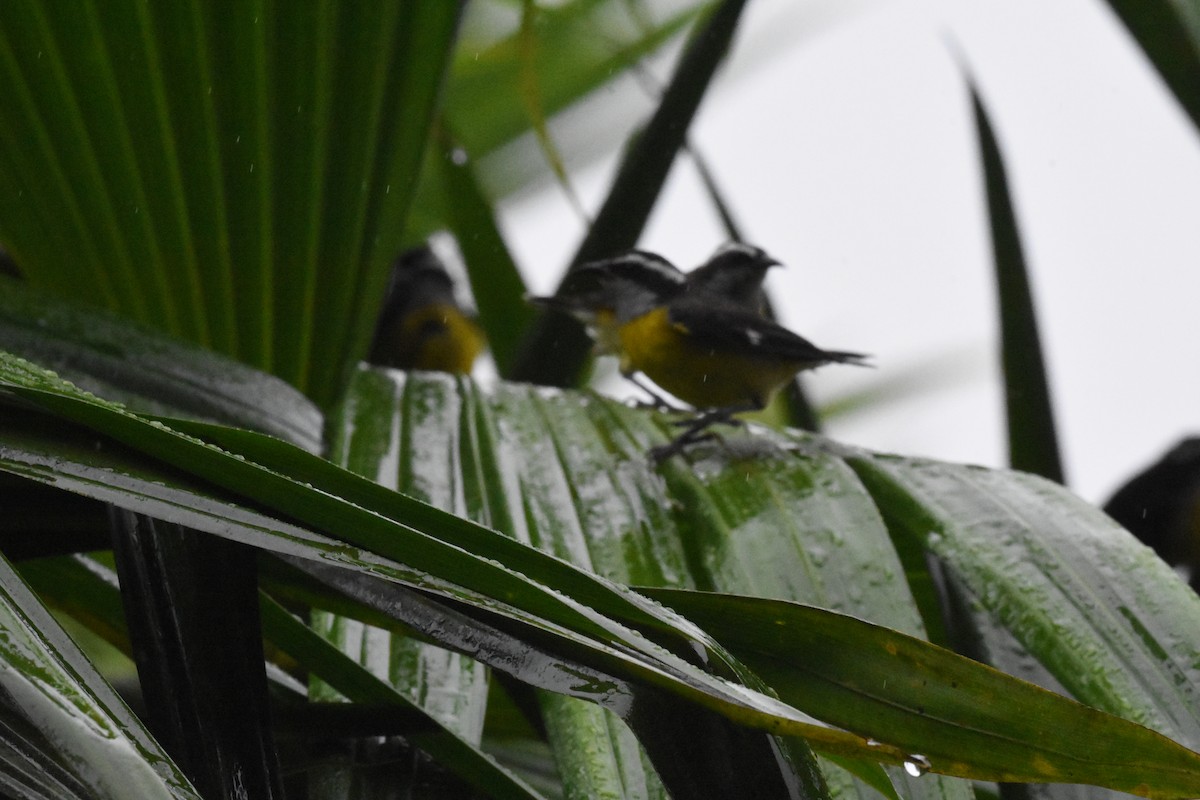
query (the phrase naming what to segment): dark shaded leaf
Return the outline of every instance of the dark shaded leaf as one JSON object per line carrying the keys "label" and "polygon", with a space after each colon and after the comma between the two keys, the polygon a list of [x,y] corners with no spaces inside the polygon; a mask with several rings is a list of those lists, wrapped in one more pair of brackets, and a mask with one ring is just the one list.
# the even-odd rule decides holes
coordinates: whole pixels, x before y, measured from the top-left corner
{"label": "dark shaded leaf", "polygon": [[[866,752],[862,740],[825,726],[765,696],[703,672],[646,637],[663,637],[690,654],[703,647],[715,665],[729,662],[724,652],[699,629],[630,591],[498,535],[346,473],[298,449],[256,434],[188,423],[189,429],[207,429],[219,439],[225,433],[262,455],[291,465],[292,478],[265,468],[241,454],[235,456],[176,432],[161,423],[148,423],[100,401],[72,396],[70,387],[18,359],[0,359],[6,389],[46,404],[69,418],[73,413],[109,434],[126,437],[139,448],[179,462],[207,480],[243,491],[258,505],[286,508],[288,516],[333,527],[344,540],[335,540],[214,496],[212,488],[127,450],[115,441],[76,429],[60,421],[49,425],[35,416],[13,412],[0,419],[0,468],[33,478],[54,481],[65,488],[262,548],[369,573],[449,599],[516,630],[535,648],[548,646],[555,659],[569,653],[570,664],[556,670],[552,661],[536,660],[521,677],[544,688],[585,697],[628,711],[626,679],[660,686],[693,698],[743,724],[823,739],[827,747],[859,756]],[[461,549],[298,480],[319,475],[328,479],[327,491],[348,488],[350,496],[383,502],[384,514],[395,514],[395,503],[408,507],[410,521],[454,539],[465,533],[475,550]],[[503,565],[505,559],[521,562],[550,577],[557,592]],[[637,632],[563,591],[589,599],[640,626]],[[474,589],[456,583],[450,576],[471,575]],[[467,654],[485,661],[487,655],[465,647]]]}
{"label": "dark shaded leaf", "polygon": [[1200,129],[1200,9],[1188,0],[1108,0],[1108,5],[1122,21],[1196,126]]}
{"label": "dark shaded leaf", "polygon": [[[534,319],[534,310],[525,300],[526,289],[519,271],[498,227],[493,209],[482,192],[474,172],[474,164],[467,159],[465,150],[455,149],[451,135],[446,133],[443,156],[431,159],[431,171],[436,171],[442,183],[446,200],[445,216],[465,261],[472,291],[497,369],[502,376],[509,372],[516,357],[518,345]],[[456,163],[455,153],[463,162]]]}
{"label": "dark shaded leaf", "polygon": [[[241,459],[78,395],[46,374],[11,359],[2,362],[8,393],[87,423],[205,477],[205,486],[114,443],[83,432],[61,419],[45,426],[13,406],[0,429],[5,469],[127,504],[302,560],[320,581],[430,637],[545,688],[591,697],[627,717],[637,709],[639,686],[679,694],[743,724],[803,736],[825,752],[897,763],[913,752],[824,728],[764,696],[736,658],[690,623],[594,575],[351,475],[269,437],[191,422],[179,424],[239,454]],[[872,530],[865,515],[881,512],[893,536],[916,537],[977,586],[972,556],[1059,615],[1045,589],[1071,571],[1108,556],[1119,571],[1062,592],[1067,597],[1088,597],[1089,585],[1148,568],[1125,551],[1130,538],[1061,489],[1028,476],[854,453],[848,461],[865,485],[856,489],[844,455],[817,437],[750,431],[698,448],[655,473],[641,455],[659,441],[670,419],[583,395],[503,385],[489,398],[463,380],[436,375],[407,378],[428,387],[425,415],[450,428],[422,424],[406,433],[449,472],[479,470],[519,503],[507,507],[461,484],[467,504],[488,503],[499,528],[553,550],[607,541],[580,533],[674,519],[679,510],[649,503],[668,487],[691,485],[692,498],[703,498],[709,483],[764,482],[779,506],[763,505],[763,489],[701,507],[685,563],[737,566],[741,556],[780,533],[783,510],[799,509],[801,525],[819,527],[821,503],[829,503],[831,545],[844,530]],[[1058,673],[1064,663],[1082,684],[1095,675],[1163,689],[1138,701],[1184,733],[1195,706],[1186,676],[1200,597],[1162,614],[1182,584],[1164,589],[1120,589],[1077,611],[1082,622],[1102,630],[1125,661],[1100,671],[1085,659],[1046,662]],[[1162,769],[1146,783],[1130,787],[1120,764],[1105,774],[1121,787],[1153,796],[1186,794],[1197,770],[1170,772],[1171,758],[1188,764],[1196,755],[1154,736]],[[989,754],[964,750],[945,767],[972,778],[1011,774]],[[380,398],[362,406],[367,419],[388,419],[367,408],[394,410],[402,375],[366,370],[362,379],[381,382]],[[684,649],[690,641],[702,647],[710,667],[750,688],[738,688],[671,655],[652,640]],[[830,585],[872,581],[846,554],[863,545],[855,541],[817,553],[826,567],[842,557],[847,574]],[[1074,775],[1078,764],[1059,751],[1060,761],[1038,762],[1036,779]],[[640,502],[626,510],[599,490],[601,478]],[[676,560],[633,560],[634,571],[650,575]],[[888,681],[919,685],[922,668],[896,673]],[[990,604],[1010,589],[996,582],[978,595]],[[915,621],[911,610],[883,606],[878,612]],[[857,730],[874,730],[877,713],[853,722]],[[995,547],[1027,548],[1015,562]],[[266,508],[314,527],[315,531],[263,512]],[[954,694],[956,688],[930,681],[931,692]],[[381,453],[396,446],[390,435],[377,440]],[[449,432],[470,445],[461,449],[442,438]],[[575,551],[589,565],[613,561]],[[790,671],[770,675],[787,691]],[[1073,724],[1104,718],[1083,711]],[[961,659],[955,669],[987,671]],[[899,580],[899,567],[874,579]],[[229,501],[246,493],[255,507]],[[773,654],[786,644],[768,639]],[[1154,587],[1164,576],[1145,574]],[[517,566],[523,578],[499,565]]]}
{"label": "dark shaded leaf", "polygon": [[256,607],[256,550],[114,507],[112,514],[114,554],[148,721],[159,740],[204,796],[281,798],[283,793],[279,765],[269,723],[262,637]]}
{"label": "dark shaded leaf", "polygon": [[540,797],[538,793],[495,763],[472,744],[444,726],[391,686],[374,676],[268,597],[263,597],[262,604],[265,630],[274,642],[299,660],[304,666],[330,684],[348,700],[371,707],[398,707],[410,721],[416,720],[424,730],[409,731],[406,737],[464,780],[489,797],[528,800]]}

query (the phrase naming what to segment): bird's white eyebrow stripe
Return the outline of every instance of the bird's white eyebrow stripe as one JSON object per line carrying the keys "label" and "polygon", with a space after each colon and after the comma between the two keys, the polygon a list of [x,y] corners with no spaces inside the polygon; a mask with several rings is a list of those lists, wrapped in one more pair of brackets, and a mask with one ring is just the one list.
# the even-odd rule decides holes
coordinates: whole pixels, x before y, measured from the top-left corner
{"label": "bird's white eyebrow stripe", "polygon": [[729,242],[720,246],[710,259],[734,252],[738,252],[753,256],[763,255],[763,251],[760,248],[740,242]]}
{"label": "bird's white eyebrow stripe", "polygon": [[667,262],[661,258],[653,257],[640,252],[635,252],[630,254],[630,260],[638,262],[641,266],[665,276],[669,277],[672,281],[677,281],[682,279],[680,272]]}

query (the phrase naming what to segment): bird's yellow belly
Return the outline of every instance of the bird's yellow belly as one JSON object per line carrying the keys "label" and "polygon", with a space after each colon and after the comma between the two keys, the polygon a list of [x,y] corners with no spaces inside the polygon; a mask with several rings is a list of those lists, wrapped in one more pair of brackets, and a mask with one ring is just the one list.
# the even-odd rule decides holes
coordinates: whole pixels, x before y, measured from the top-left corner
{"label": "bird's yellow belly", "polygon": [[412,314],[403,321],[396,362],[403,368],[468,374],[483,347],[483,340],[476,326],[456,308],[446,305],[433,305]]}
{"label": "bird's yellow belly", "polygon": [[704,347],[692,341],[685,332],[670,323],[667,308],[659,308],[622,326],[620,333],[623,368],[641,372],[669,393],[698,408],[715,408],[742,405],[764,406],[775,392],[795,374],[799,365],[790,361],[782,362],[760,357]]}

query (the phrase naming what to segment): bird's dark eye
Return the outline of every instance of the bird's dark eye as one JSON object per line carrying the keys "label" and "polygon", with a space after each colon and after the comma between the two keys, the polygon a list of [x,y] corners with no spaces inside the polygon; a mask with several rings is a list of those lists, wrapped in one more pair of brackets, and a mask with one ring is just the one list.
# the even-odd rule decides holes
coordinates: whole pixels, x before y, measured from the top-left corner
{"label": "bird's dark eye", "polygon": [[438,335],[446,331],[447,327],[445,317],[438,319],[428,319],[421,323],[417,331],[417,336],[422,339]]}

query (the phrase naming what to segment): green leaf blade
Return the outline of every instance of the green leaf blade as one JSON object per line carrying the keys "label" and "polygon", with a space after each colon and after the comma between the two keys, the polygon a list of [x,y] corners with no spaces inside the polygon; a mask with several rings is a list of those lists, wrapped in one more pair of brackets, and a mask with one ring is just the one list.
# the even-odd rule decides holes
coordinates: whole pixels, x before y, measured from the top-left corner
{"label": "green leaf blade", "polygon": [[759,672],[786,699],[806,698],[804,705],[823,718],[907,749],[914,768],[1000,781],[1093,783],[1140,794],[1175,796],[1184,793],[1200,756],[1158,733],[1089,708],[909,636],[819,609],[752,598],[713,597],[695,593],[650,591],[654,595],[697,620]]}
{"label": "green leaf blade", "polygon": [[977,601],[1008,628],[1076,698],[1160,731],[1195,747],[1200,741],[1194,656],[1200,649],[1193,620],[1200,619],[1200,600],[1163,562],[1097,510],[1068,494],[1055,491],[1039,478],[1013,473],[1001,478],[985,469],[949,470],[934,463],[875,457],[852,462],[884,506],[893,509],[892,522],[916,532],[970,590]]}

